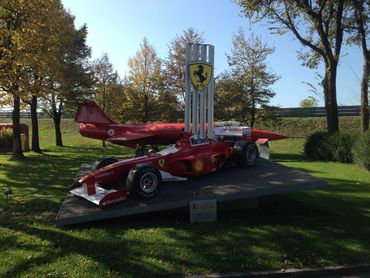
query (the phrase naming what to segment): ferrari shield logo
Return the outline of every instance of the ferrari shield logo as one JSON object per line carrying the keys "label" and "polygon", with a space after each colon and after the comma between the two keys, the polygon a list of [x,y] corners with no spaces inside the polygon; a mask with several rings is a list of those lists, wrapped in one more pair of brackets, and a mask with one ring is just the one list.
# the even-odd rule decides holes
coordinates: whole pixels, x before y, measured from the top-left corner
{"label": "ferrari shield logo", "polygon": [[159,166],[162,168],[163,168],[165,164],[165,160],[164,159],[160,159],[158,162]]}
{"label": "ferrari shield logo", "polygon": [[197,91],[203,91],[208,85],[211,79],[212,71],[212,66],[208,64],[202,63],[191,63],[190,65],[189,63],[190,69],[189,68],[190,74],[190,78],[193,85]]}

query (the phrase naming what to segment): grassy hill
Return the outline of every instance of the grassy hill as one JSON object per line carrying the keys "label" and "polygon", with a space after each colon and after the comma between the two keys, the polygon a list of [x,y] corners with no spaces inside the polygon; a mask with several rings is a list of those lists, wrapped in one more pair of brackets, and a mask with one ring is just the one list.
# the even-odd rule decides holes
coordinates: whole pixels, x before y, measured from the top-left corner
{"label": "grassy hill", "polygon": [[[101,141],[91,139],[83,137],[79,134],[79,125],[72,120],[74,119],[62,119],[61,126],[63,143],[67,146],[77,144],[81,145],[94,147],[95,146],[101,146]],[[55,146],[55,132],[53,120],[48,118],[44,118],[39,120],[39,125],[40,145],[42,149],[49,148]],[[30,135],[32,135],[31,124],[31,119],[21,119],[21,123],[28,124],[30,131]],[[9,123],[11,122],[11,119],[0,119],[0,122]]]}
{"label": "grassy hill", "polygon": [[[297,138],[307,137],[311,134],[320,131],[326,131],[326,117],[305,117],[303,118],[281,118],[272,124],[260,123],[257,127],[263,129],[267,129],[271,131],[289,135],[290,137]],[[360,130],[360,116],[340,116],[339,119],[340,132],[341,131],[348,133],[358,133]]]}

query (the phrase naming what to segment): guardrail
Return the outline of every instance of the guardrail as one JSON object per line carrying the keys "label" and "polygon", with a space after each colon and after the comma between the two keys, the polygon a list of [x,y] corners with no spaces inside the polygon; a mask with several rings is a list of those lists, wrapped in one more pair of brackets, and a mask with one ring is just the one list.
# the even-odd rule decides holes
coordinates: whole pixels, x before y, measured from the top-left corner
{"label": "guardrail", "polygon": [[[326,116],[325,107],[311,107],[309,108],[280,108],[275,110],[273,114],[274,116],[281,117],[322,117]],[[338,112],[339,116],[356,116],[360,115],[360,106],[338,106]]]}
{"label": "guardrail", "polygon": [[[279,108],[274,111],[272,115],[279,117],[322,117],[326,116],[325,107],[312,107],[308,108]],[[360,115],[360,106],[338,106],[338,112],[339,116],[356,116]],[[2,111],[4,112],[0,112],[0,118],[12,118],[12,112],[6,112]],[[31,112],[21,112],[20,115],[21,118],[31,118]],[[38,112],[38,118],[50,118],[47,114],[43,112]],[[64,113],[62,118],[72,118],[74,117],[73,113]]]}
{"label": "guardrail", "polygon": [[[0,111],[0,118],[12,118],[12,112],[6,111]],[[23,118],[31,118],[31,114],[30,112],[26,112],[22,111],[24,112],[20,112],[20,117]],[[47,113],[43,112],[38,112],[38,118],[49,118],[49,116]],[[73,113],[63,113],[63,118],[72,118],[74,117]]]}

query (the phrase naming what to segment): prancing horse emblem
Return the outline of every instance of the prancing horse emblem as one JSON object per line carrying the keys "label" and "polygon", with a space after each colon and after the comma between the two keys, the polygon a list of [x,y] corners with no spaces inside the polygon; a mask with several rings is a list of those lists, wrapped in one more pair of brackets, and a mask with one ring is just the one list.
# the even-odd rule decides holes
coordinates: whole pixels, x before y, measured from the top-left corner
{"label": "prancing horse emblem", "polygon": [[165,164],[165,160],[163,159],[159,159],[158,163],[161,168],[163,168]]}
{"label": "prancing horse emblem", "polygon": [[203,91],[208,85],[211,79],[212,73],[212,66],[209,65],[204,63],[193,63],[191,64],[190,65],[190,78],[193,85],[196,89],[198,91]]}

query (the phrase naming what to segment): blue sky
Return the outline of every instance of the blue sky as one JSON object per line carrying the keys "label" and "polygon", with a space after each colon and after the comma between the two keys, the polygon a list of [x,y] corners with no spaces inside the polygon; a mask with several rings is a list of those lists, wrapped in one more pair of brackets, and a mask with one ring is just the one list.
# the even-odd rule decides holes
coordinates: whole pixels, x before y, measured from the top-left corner
{"label": "blue sky", "polygon": [[[155,48],[161,58],[166,58],[170,41],[189,27],[194,27],[200,32],[204,32],[205,42],[215,46],[215,75],[228,68],[226,54],[232,49],[232,36],[237,33],[240,27],[244,28],[247,36],[250,25],[248,21],[240,15],[240,8],[232,0],[189,0],[185,1],[175,0],[62,0],[64,6],[76,16],[76,26],[86,23],[88,27],[88,35],[87,42],[92,48],[92,59],[99,58],[105,51],[109,56],[112,63],[121,76],[125,75],[129,58],[135,56],[145,35]],[[253,25],[253,31],[261,36],[268,45],[276,47],[275,53],[268,58],[268,67],[282,78],[273,87],[277,95],[270,103],[284,107],[296,107],[302,99],[306,98],[312,94],[303,82],[316,84],[320,81],[315,77],[316,73],[323,74],[322,69],[312,70],[300,65],[297,56],[297,51],[302,47],[293,36],[288,34],[283,36],[271,35],[265,26]],[[344,45],[342,51],[342,57],[338,74],[337,86],[338,94],[338,105],[354,105],[359,104],[360,82],[362,63],[361,50]],[[322,98],[318,97],[322,106],[323,104]]]}

